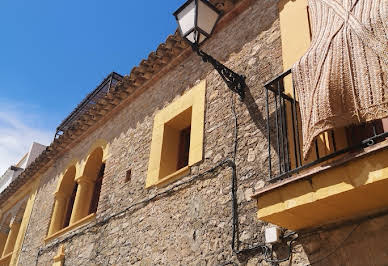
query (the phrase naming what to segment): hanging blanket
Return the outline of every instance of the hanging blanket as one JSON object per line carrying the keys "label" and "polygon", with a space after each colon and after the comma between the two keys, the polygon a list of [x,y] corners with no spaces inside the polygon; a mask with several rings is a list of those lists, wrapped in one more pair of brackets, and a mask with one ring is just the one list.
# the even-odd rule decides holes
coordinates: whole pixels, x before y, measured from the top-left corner
{"label": "hanging blanket", "polygon": [[292,70],[294,83],[301,111],[303,143],[303,153],[305,160],[311,149],[313,141],[320,133],[332,129],[383,118],[388,116],[388,0],[309,0],[309,7],[312,31],[312,41],[311,46],[305,55],[294,65]]}

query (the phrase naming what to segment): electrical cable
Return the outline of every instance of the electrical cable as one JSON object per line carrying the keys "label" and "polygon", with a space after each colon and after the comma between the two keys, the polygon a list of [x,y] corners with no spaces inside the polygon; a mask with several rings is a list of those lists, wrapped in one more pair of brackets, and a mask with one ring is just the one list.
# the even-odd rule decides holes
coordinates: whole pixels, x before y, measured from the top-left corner
{"label": "electrical cable", "polygon": [[[234,168],[232,174],[232,186],[231,190],[232,200],[232,213],[233,217],[232,236],[232,251],[237,255],[260,250],[263,255],[264,253],[264,260],[269,263],[279,263],[287,261],[291,258],[292,250],[292,243],[297,240],[298,236],[290,241],[288,245],[288,257],[281,259],[272,259],[268,256],[269,250],[272,255],[272,248],[270,248],[264,243],[252,246],[239,250],[239,241],[236,236],[237,236],[238,226],[238,205],[236,193],[237,191],[237,177],[236,160],[238,140],[238,120],[236,111],[235,106],[235,99],[233,93],[231,96],[231,110],[233,115],[234,125],[234,138],[232,158]],[[292,232],[282,238],[286,239],[291,236],[296,234],[296,232]],[[237,250],[235,247],[236,241],[237,239]]]}
{"label": "electrical cable", "polygon": [[265,246],[264,260],[269,263],[273,263],[277,264],[282,262],[289,261],[291,257],[292,251],[292,243],[296,241],[298,237],[294,238],[296,239],[292,239],[288,245],[288,253],[287,257],[286,257],[282,259],[272,259],[271,256],[273,252],[272,248],[270,248],[267,246]]}
{"label": "electrical cable", "polygon": [[[235,103],[234,98],[232,93],[231,98],[231,109],[233,117],[234,125],[234,137],[233,146],[232,159],[233,163],[232,174],[231,186],[232,208],[232,240],[231,247],[233,252],[236,253],[235,245],[236,243],[236,237],[238,229],[238,203],[236,194],[237,192],[237,181],[236,164],[235,164],[237,153],[237,145],[238,131],[238,127],[237,114],[235,108]],[[238,240],[237,242],[237,251],[239,247],[239,245]]]}
{"label": "electrical cable", "polygon": [[[237,114],[235,108],[235,100],[232,93],[231,98],[231,109],[233,117],[234,131],[233,151],[231,157],[221,161],[211,168],[203,172],[193,176],[185,180],[183,180],[191,175],[189,174],[185,176],[179,181],[172,185],[167,189],[143,200],[141,200],[132,204],[118,212],[110,215],[97,222],[93,223],[74,232],[66,237],[38,250],[35,261],[35,265],[38,265],[39,256],[60,244],[68,241],[74,238],[74,237],[86,234],[88,230],[94,227],[103,225],[109,222],[110,220],[123,215],[127,212],[134,208],[142,205],[146,205],[155,200],[171,194],[184,185],[194,182],[198,180],[206,175],[215,171],[219,168],[227,166],[232,169],[231,187],[232,207],[232,237],[231,248],[233,253],[237,255],[249,252],[260,250],[264,256],[266,261],[275,263],[285,261],[290,258],[292,251],[292,240],[289,246],[289,254],[287,259],[279,260],[270,260],[267,255],[271,248],[264,244],[260,244],[239,250],[239,240],[237,239],[238,225],[238,212],[237,189],[237,174],[236,163],[235,163],[237,154],[238,134],[238,123]],[[210,178],[214,178],[213,174]]]}
{"label": "electrical cable", "polygon": [[[172,193],[176,191],[175,189],[198,180],[207,174],[212,173],[218,169],[218,168],[228,166],[235,170],[234,162],[230,159],[226,159],[221,161],[211,168],[203,172],[193,176],[191,178],[176,183],[167,189],[152,196],[143,200],[134,203],[122,210],[106,217],[101,220],[91,224],[76,231],[68,236],[53,243],[38,251],[37,256],[38,257],[43,253],[62,243],[66,242],[72,239],[77,236],[85,234],[90,229],[96,226],[100,226],[106,224],[112,219],[120,216],[124,214],[128,211],[140,205],[146,205],[152,201],[163,197]],[[36,265],[38,265],[38,260],[36,260]],[[189,175],[181,178],[189,177]]]}
{"label": "electrical cable", "polygon": [[[38,250],[36,258],[36,265],[38,265],[38,259],[40,255],[48,250],[77,236],[85,234],[89,229],[96,226],[100,226],[105,224],[114,218],[122,215],[133,208],[143,204],[145,205],[154,200],[170,194],[175,191],[175,189],[180,187],[186,184],[193,182],[207,174],[216,171],[219,167],[228,166],[232,168],[232,211],[233,213],[232,218],[233,222],[232,237],[232,251],[237,254],[245,251],[235,250],[235,246],[238,223],[236,187],[237,183],[236,180],[237,180],[235,160],[237,152],[237,142],[238,132],[237,115],[235,109],[234,99],[232,94],[231,98],[233,118],[234,118],[234,140],[232,157],[221,161],[211,168],[203,172],[193,176],[186,180],[177,182],[167,189],[152,196],[143,200],[134,203],[130,205],[124,209],[118,212],[108,216],[101,220],[95,223],[91,224],[86,227],[82,228],[82,230],[76,231],[72,234],[50,245],[43,249],[41,248]],[[181,178],[183,179],[189,176],[189,175]]]}

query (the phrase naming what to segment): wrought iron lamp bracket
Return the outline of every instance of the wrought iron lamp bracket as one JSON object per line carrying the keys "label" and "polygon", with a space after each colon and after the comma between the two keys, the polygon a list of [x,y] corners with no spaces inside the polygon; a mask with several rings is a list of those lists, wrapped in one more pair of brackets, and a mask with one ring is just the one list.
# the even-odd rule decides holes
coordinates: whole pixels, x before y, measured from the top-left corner
{"label": "wrought iron lamp bracket", "polygon": [[199,49],[198,45],[192,44],[191,46],[194,52],[195,52],[201,57],[204,62],[208,62],[213,65],[214,69],[219,73],[224,81],[227,85],[229,89],[236,93],[240,96],[240,100],[243,100],[245,96],[245,91],[246,85],[245,81],[246,77],[242,75],[240,75],[231,70],[224,65],[222,64],[211,56]]}

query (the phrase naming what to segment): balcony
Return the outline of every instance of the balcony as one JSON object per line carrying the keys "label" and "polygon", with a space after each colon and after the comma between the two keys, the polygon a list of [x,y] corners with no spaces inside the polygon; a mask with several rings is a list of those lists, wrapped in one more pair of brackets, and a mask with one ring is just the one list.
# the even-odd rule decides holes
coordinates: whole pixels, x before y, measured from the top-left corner
{"label": "balcony", "polygon": [[388,154],[387,150],[388,122],[382,120],[346,128],[340,128],[321,134],[314,143],[314,152],[304,161],[302,157],[301,121],[298,103],[295,99],[295,90],[292,85],[292,74],[290,69],[265,85],[267,109],[268,167],[268,185],[260,190],[254,195],[258,203],[258,218],[265,221],[290,229],[296,230],[309,228],[366,215],[384,209],[388,206]]}
{"label": "balcony", "polygon": [[98,100],[105,96],[110,90],[113,87],[120,81],[122,80],[122,76],[114,72],[112,72],[101,82],[99,86],[86,96],[84,100],[63,120],[61,124],[57,127],[55,137],[60,135],[71,127],[76,120],[80,117],[95,104],[96,104]]}

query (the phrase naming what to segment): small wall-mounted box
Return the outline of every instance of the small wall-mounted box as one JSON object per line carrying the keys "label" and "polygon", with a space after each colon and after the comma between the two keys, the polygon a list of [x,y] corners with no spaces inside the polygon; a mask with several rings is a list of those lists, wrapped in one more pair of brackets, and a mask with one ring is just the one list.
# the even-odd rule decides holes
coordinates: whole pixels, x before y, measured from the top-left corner
{"label": "small wall-mounted box", "polygon": [[275,243],[280,242],[280,239],[282,232],[281,228],[274,226],[272,226],[265,229],[265,241],[267,244],[271,244]]}

